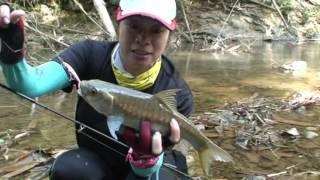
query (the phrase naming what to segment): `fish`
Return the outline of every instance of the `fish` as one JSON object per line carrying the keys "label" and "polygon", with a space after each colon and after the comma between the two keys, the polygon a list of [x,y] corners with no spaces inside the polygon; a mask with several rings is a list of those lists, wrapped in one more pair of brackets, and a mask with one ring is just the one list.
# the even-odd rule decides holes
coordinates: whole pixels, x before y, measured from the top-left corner
{"label": "fish", "polygon": [[152,123],[151,127],[153,131],[158,131],[162,134],[168,134],[170,129],[169,123],[173,118],[177,121],[180,127],[181,138],[189,142],[198,153],[201,165],[205,175],[211,174],[210,167],[214,161],[232,162],[233,160],[232,156],[227,152],[214,143],[199,130],[195,126],[187,117],[177,111],[176,95],[179,89],[172,89],[161,91],[154,95],[131,89],[107,82],[95,79],[91,80],[84,80],[80,82],[78,93],[82,98],[98,112],[106,116],[111,116],[122,117],[124,125],[134,128],[138,130],[141,119],[148,119]]}

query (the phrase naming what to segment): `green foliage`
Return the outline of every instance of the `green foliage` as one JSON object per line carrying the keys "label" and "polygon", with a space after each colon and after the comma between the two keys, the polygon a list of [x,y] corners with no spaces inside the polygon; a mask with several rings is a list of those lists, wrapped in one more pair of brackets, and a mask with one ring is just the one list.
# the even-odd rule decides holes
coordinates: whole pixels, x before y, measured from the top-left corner
{"label": "green foliage", "polygon": [[312,8],[305,11],[304,10],[303,17],[303,23],[307,23],[309,19],[316,17],[320,17],[320,6],[316,6]]}
{"label": "green foliage", "polygon": [[286,18],[287,16],[290,12],[294,10],[293,0],[281,0],[279,1],[278,2],[282,13]]}

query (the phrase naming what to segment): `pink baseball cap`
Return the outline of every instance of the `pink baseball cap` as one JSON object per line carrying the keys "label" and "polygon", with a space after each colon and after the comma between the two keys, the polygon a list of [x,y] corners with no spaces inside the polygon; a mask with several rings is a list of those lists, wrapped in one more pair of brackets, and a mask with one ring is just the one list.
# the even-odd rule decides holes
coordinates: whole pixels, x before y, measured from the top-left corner
{"label": "pink baseball cap", "polygon": [[137,15],[146,16],[157,20],[163,24],[166,27],[171,30],[175,30],[176,26],[176,19],[175,21],[176,13],[176,4],[175,0],[120,0],[119,7],[116,13],[116,19],[119,21],[125,18],[130,16]]}

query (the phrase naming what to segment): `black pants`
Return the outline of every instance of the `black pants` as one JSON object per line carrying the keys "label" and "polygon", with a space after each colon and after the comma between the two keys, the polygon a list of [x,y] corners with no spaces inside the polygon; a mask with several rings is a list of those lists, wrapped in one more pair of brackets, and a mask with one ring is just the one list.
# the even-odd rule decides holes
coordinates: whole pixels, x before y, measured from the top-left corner
{"label": "black pants", "polygon": [[[50,179],[53,180],[123,180],[145,180],[149,179],[136,176],[130,169],[129,165],[130,164],[126,163],[126,167],[121,167],[121,169],[112,167],[112,163],[102,159],[90,150],[82,148],[71,150],[66,152],[61,155],[55,160],[50,172]],[[184,156],[179,152],[174,150],[166,152],[164,158],[164,163],[169,163],[177,167],[181,172],[187,173],[187,169],[186,160]],[[165,168],[166,167],[161,167],[159,175],[159,180],[168,180],[183,179],[174,172]],[[157,178],[154,174],[150,180],[156,180]]]}

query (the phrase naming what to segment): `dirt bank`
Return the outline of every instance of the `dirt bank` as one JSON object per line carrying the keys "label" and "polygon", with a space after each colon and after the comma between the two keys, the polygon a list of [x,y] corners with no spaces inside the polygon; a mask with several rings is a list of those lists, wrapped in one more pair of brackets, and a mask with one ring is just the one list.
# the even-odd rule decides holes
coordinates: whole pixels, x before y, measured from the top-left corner
{"label": "dirt bank", "polygon": [[[235,40],[250,43],[250,41],[262,40],[275,41],[295,41],[316,40],[320,40],[320,1],[316,0],[297,0],[299,1],[287,0],[269,1],[265,0],[261,1],[255,0],[240,1],[236,0],[214,1],[190,1],[184,3],[187,16],[189,20],[191,33],[189,33],[185,25],[181,29],[189,36],[193,36],[197,44],[204,48],[212,47],[213,44],[223,46],[223,44]],[[180,20],[184,23],[183,13],[179,13]]]}

